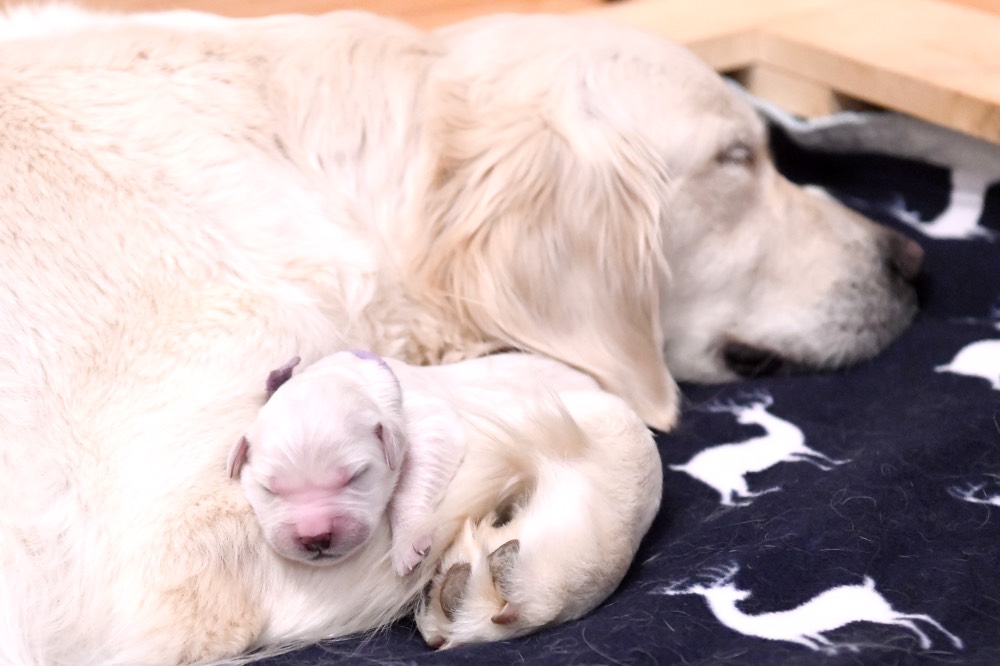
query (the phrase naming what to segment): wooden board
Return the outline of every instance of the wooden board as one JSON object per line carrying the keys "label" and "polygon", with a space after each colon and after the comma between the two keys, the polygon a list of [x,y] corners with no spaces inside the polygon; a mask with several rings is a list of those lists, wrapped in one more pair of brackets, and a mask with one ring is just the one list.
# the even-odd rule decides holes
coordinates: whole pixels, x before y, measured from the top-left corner
{"label": "wooden board", "polygon": [[837,110],[850,98],[902,112],[995,142],[1000,143],[1000,0],[753,0],[640,0],[593,11],[650,29],[686,44],[721,71],[742,69],[741,78],[752,91],[798,114],[817,115]]}
{"label": "wooden board", "polygon": [[[758,62],[785,69],[813,81],[820,81],[841,93],[1000,142],[1000,17],[934,0],[855,0],[827,10],[785,18],[761,27]],[[861,26],[877,26],[877,29],[857,29]]]}

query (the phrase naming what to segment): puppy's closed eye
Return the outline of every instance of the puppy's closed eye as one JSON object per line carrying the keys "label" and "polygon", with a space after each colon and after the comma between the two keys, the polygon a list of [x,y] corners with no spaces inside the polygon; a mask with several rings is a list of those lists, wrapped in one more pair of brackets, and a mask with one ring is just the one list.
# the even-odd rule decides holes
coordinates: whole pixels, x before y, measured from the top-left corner
{"label": "puppy's closed eye", "polygon": [[371,468],[371,465],[367,464],[364,465],[356,471],[354,473],[347,481],[347,485],[352,485],[359,482],[363,481],[366,477]]}

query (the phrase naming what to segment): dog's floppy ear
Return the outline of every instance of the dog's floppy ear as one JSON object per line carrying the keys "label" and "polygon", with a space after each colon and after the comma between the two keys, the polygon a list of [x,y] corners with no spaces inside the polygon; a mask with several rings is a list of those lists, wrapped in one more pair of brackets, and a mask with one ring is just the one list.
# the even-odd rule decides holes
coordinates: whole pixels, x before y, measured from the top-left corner
{"label": "dog's floppy ear", "polygon": [[385,419],[376,425],[375,430],[375,435],[382,441],[384,448],[386,462],[389,469],[394,471],[399,469],[402,463],[407,447],[407,441],[402,429],[398,423],[394,423],[392,419]]}
{"label": "dog's floppy ear", "polygon": [[233,448],[228,456],[227,467],[229,477],[233,479],[238,478],[241,468],[246,461],[249,450],[249,443],[245,435]]}
{"label": "dog's floppy ear", "polygon": [[503,92],[470,91],[468,82],[439,81],[432,99],[440,106],[429,114],[438,124],[430,129],[429,147],[438,157],[431,174],[422,226],[407,240],[413,297],[430,301],[464,328],[463,334],[547,354],[591,374],[608,390],[622,397],[651,425],[668,430],[677,418],[677,389],[663,362],[659,312],[661,282],[667,274],[661,241],[661,217],[668,192],[668,175],[654,150],[625,123],[601,117],[581,100],[552,102],[540,91],[537,107],[524,102],[523,90],[507,104]]}
{"label": "dog's floppy ear", "polygon": [[293,369],[299,364],[301,360],[299,356],[295,356],[282,366],[270,372],[266,381],[266,395],[268,399],[286,382],[292,377]]}

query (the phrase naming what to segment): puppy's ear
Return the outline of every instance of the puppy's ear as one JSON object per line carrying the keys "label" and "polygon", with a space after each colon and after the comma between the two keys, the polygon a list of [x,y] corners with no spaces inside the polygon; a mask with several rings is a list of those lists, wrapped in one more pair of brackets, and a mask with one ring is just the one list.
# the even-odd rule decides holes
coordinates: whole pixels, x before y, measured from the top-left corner
{"label": "puppy's ear", "polygon": [[382,421],[375,426],[375,435],[382,441],[384,449],[386,463],[390,470],[394,471],[400,468],[407,448],[407,441],[400,425],[388,419]]}
{"label": "puppy's ear", "polygon": [[240,472],[243,465],[246,461],[249,449],[249,442],[245,436],[240,439],[236,446],[234,446],[229,455],[227,463],[228,476],[233,479],[238,478]]}
{"label": "puppy's ear", "polygon": [[292,377],[293,369],[299,364],[301,360],[299,356],[295,356],[282,366],[276,369],[271,371],[268,375],[266,383],[266,397],[268,399],[286,382]]}
{"label": "puppy's ear", "polygon": [[625,399],[649,424],[667,430],[675,423],[677,409],[676,387],[663,362],[659,291],[667,275],[661,236],[661,218],[670,187],[662,162],[638,131],[630,131],[628,119],[602,118],[594,100],[560,99],[539,90],[537,107],[524,103],[525,90],[510,96],[516,101],[507,105],[501,92],[470,91],[471,83],[440,82],[434,98],[441,108],[430,115],[440,123],[431,129],[431,145],[438,156],[427,188],[426,214],[407,241],[412,294],[462,326],[464,336],[512,345],[557,358],[594,376],[605,388]]}

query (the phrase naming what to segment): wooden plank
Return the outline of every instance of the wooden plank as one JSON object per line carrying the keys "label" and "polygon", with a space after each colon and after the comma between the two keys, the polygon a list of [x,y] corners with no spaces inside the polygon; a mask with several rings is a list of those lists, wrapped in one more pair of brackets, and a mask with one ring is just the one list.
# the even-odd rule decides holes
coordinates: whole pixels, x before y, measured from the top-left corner
{"label": "wooden plank", "polygon": [[822,82],[847,95],[960,130],[996,142],[1000,142],[1000,17],[937,0],[866,0],[784,18],[759,28],[758,62],[790,71],[805,78]]}
{"label": "wooden plank", "polygon": [[846,110],[857,110],[871,108],[864,103],[839,93],[825,83],[805,78],[773,66],[758,63],[746,69],[733,73],[734,77],[751,93],[776,105],[794,114],[805,117],[819,117]]}

